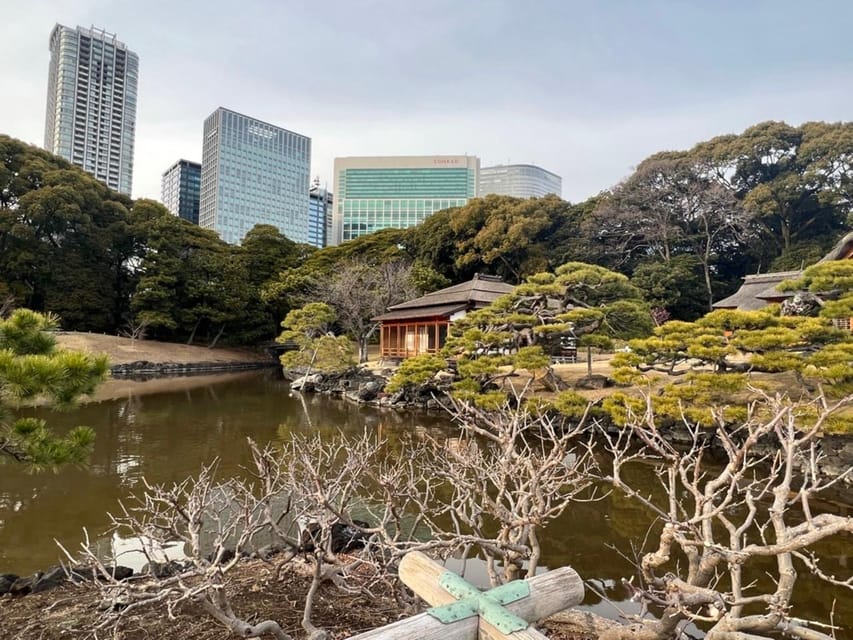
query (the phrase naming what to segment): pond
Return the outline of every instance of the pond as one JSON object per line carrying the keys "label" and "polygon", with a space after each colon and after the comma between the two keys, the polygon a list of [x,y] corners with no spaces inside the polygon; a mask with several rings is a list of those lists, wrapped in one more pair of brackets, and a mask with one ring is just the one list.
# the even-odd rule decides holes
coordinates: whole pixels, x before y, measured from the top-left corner
{"label": "pond", "polygon": [[[282,441],[295,433],[360,434],[365,430],[384,436],[423,430],[440,437],[452,434],[452,427],[444,416],[371,409],[333,398],[292,394],[286,382],[268,372],[226,375],[204,380],[176,379],[172,382],[159,380],[154,394],[129,388],[120,398],[88,403],[69,413],[30,412],[47,418],[59,431],[81,423],[95,428],[98,437],[89,467],[34,474],[12,464],[0,465],[0,571],[24,574],[55,564],[60,556],[54,538],[70,549],[79,547],[84,526],[92,536],[101,535],[108,527],[107,511],[115,511],[119,501],[139,488],[142,477],[153,483],[176,482],[198,472],[202,465],[218,458],[220,475],[236,474],[252,460],[245,440],[248,436],[260,443]],[[549,567],[571,566],[586,580],[594,582],[625,611],[636,611],[619,582],[633,573],[631,563],[621,555],[631,555],[632,546],[642,545],[652,519],[634,502],[614,494],[601,501],[575,505],[549,527],[544,537],[542,565]],[[853,627],[853,593],[830,588],[803,574],[797,586],[796,616],[827,620],[834,609],[836,623]],[[835,540],[820,547],[822,569],[828,574],[849,575],[853,563],[850,537]],[[588,591],[586,606],[607,617],[618,617],[614,607]],[[652,470],[637,470],[638,480],[651,488],[654,482]]]}

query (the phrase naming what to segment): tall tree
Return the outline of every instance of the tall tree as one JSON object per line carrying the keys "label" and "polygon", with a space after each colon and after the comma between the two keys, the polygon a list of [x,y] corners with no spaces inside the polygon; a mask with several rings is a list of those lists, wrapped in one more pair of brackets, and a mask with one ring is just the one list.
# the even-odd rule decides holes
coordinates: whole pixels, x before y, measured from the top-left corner
{"label": "tall tree", "polygon": [[749,230],[749,219],[742,209],[734,191],[701,174],[701,168],[688,152],[667,152],[653,156],[642,163],[631,177],[615,189],[612,195],[603,202],[587,224],[593,228],[592,233],[597,235],[631,266],[655,256],[668,266],[677,255],[689,254],[695,257],[701,266],[705,285],[706,310],[711,308],[715,295],[714,285],[715,265],[719,254],[740,251]]}
{"label": "tall tree", "polygon": [[782,122],[766,122],[751,127],[739,136],[722,136],[698,145],[690,153],[704,163],[709,177],[735,190],[775,244],[779,253],[788,253],[796,243],[816,238],[832,237],[845,228],[853,203],[850,198],[849,177],[853,152],[853,123],[807,123],[796,129]]}

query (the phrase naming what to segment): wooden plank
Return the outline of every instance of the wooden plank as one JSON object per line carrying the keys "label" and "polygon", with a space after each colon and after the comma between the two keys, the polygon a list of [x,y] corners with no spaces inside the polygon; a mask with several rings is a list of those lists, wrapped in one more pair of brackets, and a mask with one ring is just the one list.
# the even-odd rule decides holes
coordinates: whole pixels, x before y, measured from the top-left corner
{"label": "wooden plank", "polygon": [[423,613],[352,637],[348,640],[475,640],[477,637],[479,620],[476,616],[450,624],[445,624],[426,613]]}
{"label": "wooden plank", "polygon": [[[568,566],[531,577],[526,580],[530,588],[530,596],[506,605],[505,609],[529,622],[534,622],[579,604],[583,599],[584,591],[583,582],[575,571]],[[451,603],[455,601],[454,597],[439,585],[440,577],[447,569],[421,552],[411,552],[402,559],[399,569],[400,578],[420,597],[433,607]],[[503,634],[485,621],[481,621],[479,636],[481,640],[504,640],[508,638],[515,640],[541,639],[546,637],[530,628],[507,635]]]}

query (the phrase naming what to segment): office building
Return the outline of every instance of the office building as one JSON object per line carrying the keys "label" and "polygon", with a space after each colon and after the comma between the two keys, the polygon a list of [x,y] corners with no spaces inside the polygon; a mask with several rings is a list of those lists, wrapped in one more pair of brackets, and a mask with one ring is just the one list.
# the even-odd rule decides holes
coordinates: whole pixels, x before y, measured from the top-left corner
{"label": "office building", "polygon": [[327,246],[331,236],[333,208],[333,193],[324,188],[320,187],[319,182],[315,181],[311,188],[309,193],[308,244],[320,248]]}
{"label": "office building", "polygon": [[113,35],[99,29],[78,27],[74,29],[57,24],[50,35],[49,45],[51,56],[49,69],[44,147],[49,151],[84,169],[111,188],[125,194],[131,194],[138,77],[138,57]]}
{"label": "office building", "polygon": [[161,185],[161,200],[171,213],[195,224],[199,223],[199,210],[201,175],[201,164],[182,159],[174,164],[162,174]]}
{"label": "office building", "polygon": [[554,194],[562,198],[562,177],[535,165],[521,164],[499,165],[480,168],[478,195],[483,196],[491,194],[506,195],[522,198],[537,197]]}
{"label": "office building", "polygon": [[290,239],[296,242],[308,243],[309,181],[311,146],[310,138],[256,119],[220,107],[205,120],[204,130],[199,223],[202,227],[215,230],[225,242],[238,243],[255,224],[269,224],[275,226]]}
{"label": "office building", "polygon": [[479,158],[472,156],[401,156],[397,157],[356,157],[336,158],[334,164],[334,187],[335,199],[333,221],[333,244],[346,241],[386,228],[404,228],[415,226],[435,211],[463,205],[470,199],[476,196],[479,166]]}

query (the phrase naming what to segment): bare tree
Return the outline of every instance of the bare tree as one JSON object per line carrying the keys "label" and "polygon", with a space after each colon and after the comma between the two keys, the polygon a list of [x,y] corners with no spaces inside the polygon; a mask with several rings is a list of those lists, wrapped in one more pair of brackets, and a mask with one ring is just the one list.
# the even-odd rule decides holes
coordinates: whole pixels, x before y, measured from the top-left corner
{"label": "bare tree", "polygon": [[440,441],[429,439],[435,454],[426,458],[423,465],[426,475],[439,480],[444,491],[428,513],[433,537],[466,551],[479,550],[486,558],[488,574],[493,585],[516,579],[525,565],[528,574],[535,575],[541,555],[540,532],[546,524],[564,512],[574,501],[595,499],[595,492],[590,489],[590,467],[593,459],[584,436],[587,430],[586,418],[571,424],[544,414],[535,414],[518,402],[496,411],[485,411],[467,403],[456,403],[452,409],[453,419],[461,429],[460,437]]}
{"label": "bare tree", "polygon": [[144,340],[150,327],[150,321],[146,319],[142,319],[138,317],[134,317],[125,324],[123,328],[119,331],[119,335],[134,340]]}
{"label": "bare tree", "polygon": [[523,567],[535,574],[541,553],[539,532],[546,523],[561,514],[589,486],[588,473],[591,457],[586,443],[577,441],[584,432],[584,422],[571,426],[518,408],[489,413],[461,403],[451,409],[462,431],[460,437],[441,439],[427,435],[393,448],[366,435],[354,440],[298,436],[276,448],[251,445],[254,463],[248,480],[215,481],[214,466],[204,468],[198,477],[169,487],[145,485],[145,492],[112,518],[116,528],[142,541],[149,560],[147,577],[131,581],[116,581],[91,544],[82,545],[87,562],[96,568],[106,604],[101,628],[116,624],[130,612],[148,605],[164,606],[172,616],[183,603],[195,603],[234,633],[245,638],[269,635],[281,640],[288,637],[274,619],[251,623],[236,612],[228,595],[233,588],[231,571],[240,559],[258,549],[276,550],[274,575],[281,578],[295,567],[294,558],[310,568],[310,583],[306,588],[301,624],[313,640],[327,637],[313,620],[313,606],[323,585],[372,596],[380,585],[387,594],[389,587],[405,605],[414,602],[396,579],[396,565],[404,554],[415,549],[443,557],[460,552],[464,558],[478,550],[486,556],[490,578],[495,584],[515,578]]}
{"label": "bare tree", "polygon": [[[684,422],[692,440],[683,451],[669,442],[657,428],[650,400],[645,415],[631,415],[627,428],[616,433],[600,429],[612,456],[612,468],[601,478],[646,507],[663,524],[656,548],[643,554],[638,561],[639,585],[628,584],[637,598],[662,610],[656,619],[638,615],[628,620],[633,624],[601,634],[603,640],[653,640],[678,637],[685,624],[698,621],[709,625],[708,640],[758,640],[780,634],[804,640],[830,640],[828,623],[795,619],[790,608],[796,578],[795,559],[819,577],[842,588],[853,588],[853,579],[824,575],[809,548],[825,538],[853,530],[853,518],[815,513],[811,500],[843,477],[824,478],[818,473],[822,457],[816,440],[829,417],[853,400],[853,396],[831,405],[822,397],[808,405],[789,402],[781,397],[770,397],[752,389],[762,401],[753,403],[743,426],[732,431],[720,416],[713,434]],[[651,458],[659,461],[658,474],[663,491],[656,497],[631,486],[629,466]],[[766,572],[766,559],[775,559],[774,590],[762,592],[755,581]],[[717,443],[723,454],[722,466],[713,460],[712,443]],[[684,567],[678,558],[687,558]]]}
{"label": "bare tree", "polygon": [[359,259],[351,259],[338,264],[334,272],[328,279],[315,284],[311,292],[311,298],[326,303],[335,309],[338,323],[344,331],[351,335],[359,347],[359,362],[366,362],[369,343],[380,324],[372,319],[385,312],[389,306],[402,302],[417,295],[417,289],[411,281],[412,264],[408,261],[398,260],[377,264]]}
{"label": "bare tree", "polygon": [[[322,640],[328,634],[315,626],[312,617],[317,590],[326,581],[347,588],[347,578],[356,567],[372,562],[369,554],[354,559],[338,552],[366,539],[364,531],[349,515],[369,476],[365,473],[381,446],[366,436],[356,440],[325,444],[314,438],[297,437],[277,451],[251,444],[254,462],[253,481],[234,480],[216,481],[213,466],[205,467],[198,477],[168,487],[145,484],[145,492],[112,518],[116,529],[144,541],[142,548],[148,559],[147,580],[115,581],[92,544],[83,543],[85,561],[97,569],[107,605],[101,627],[112,626],[140,606],[164,605],[171,616],[185,601],[197,604],[236,635],[247,638],[270,635],[279,640],[290,639],[274,619],[249,624],[234,611],[228,595],[229,573],[237,563],[263,545],[264,555],[278,550],[275,572],[280,578],[297,555],[311,565],[311,581],[303,611],[302,625],[312,640]],[[378,580],[387,578],[387,573],[367,572]]]}

